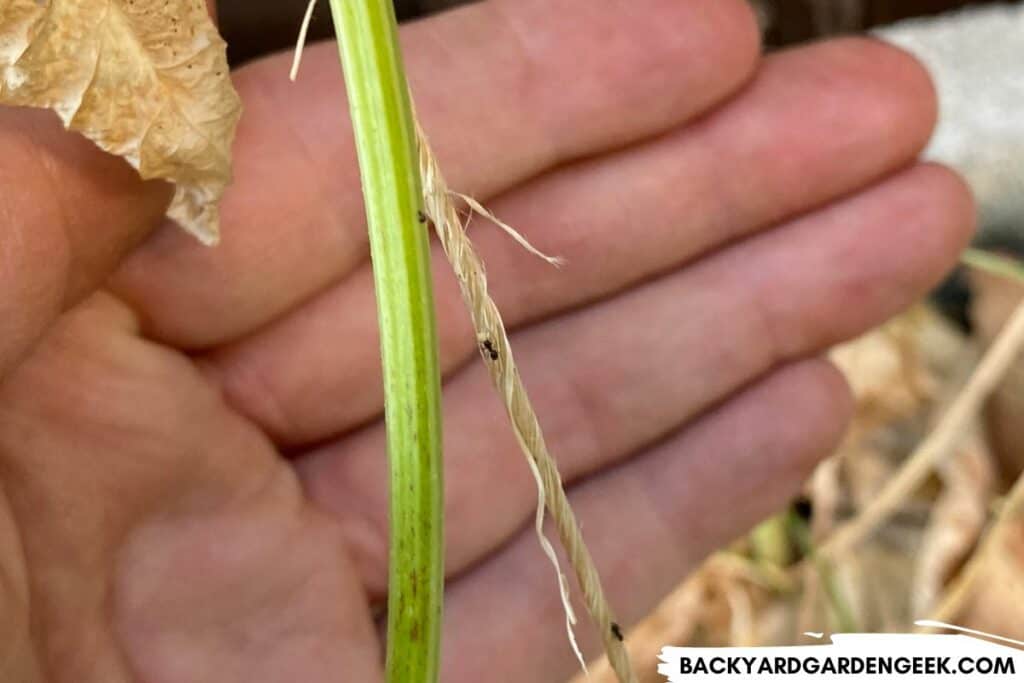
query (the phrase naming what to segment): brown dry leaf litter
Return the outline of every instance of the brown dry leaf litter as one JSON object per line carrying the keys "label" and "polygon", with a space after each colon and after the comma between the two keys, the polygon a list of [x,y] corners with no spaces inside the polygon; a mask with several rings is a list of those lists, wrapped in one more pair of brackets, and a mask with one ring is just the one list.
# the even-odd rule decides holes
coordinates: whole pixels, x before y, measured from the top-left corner
{"label": "brown dry leaf litter", "polygon": [[0,104],[53,109],[68,128],[80,132],[106,151],[127,159],[145,179],[164,179],[176,185],[168,215],[207,244],[218,241],[218,202],[231,178],[230,150],[242,105],[230,82],[224,43],[210,19],[203,0],[0,0]]}

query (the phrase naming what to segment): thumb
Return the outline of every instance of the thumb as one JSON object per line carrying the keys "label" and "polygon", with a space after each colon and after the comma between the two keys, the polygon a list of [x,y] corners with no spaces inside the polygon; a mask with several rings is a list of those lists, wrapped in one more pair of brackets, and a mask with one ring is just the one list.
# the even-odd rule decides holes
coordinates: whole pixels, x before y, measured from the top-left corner
{"label": "thumb", "polygon": [[64,310],[96,289],[126,254],[151,230],[159,225],[172,192],[170,186],[160,182],[144,182],[125,161],[102,152],[89,141],[63,129],[54,113],[43,110],[0,108],[0,205],[0,379],[30,348],[51,322]]}

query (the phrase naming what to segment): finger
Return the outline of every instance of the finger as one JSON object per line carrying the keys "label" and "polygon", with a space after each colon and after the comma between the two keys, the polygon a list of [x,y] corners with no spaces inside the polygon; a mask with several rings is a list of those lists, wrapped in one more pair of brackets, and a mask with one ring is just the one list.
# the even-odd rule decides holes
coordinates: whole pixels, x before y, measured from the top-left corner
{"label": "finger", "polygon": [[[814,466],[838,444],[852,406],[843,378],[827,362],[814,360],[787,367],[701,419],[689,429],[627,465],[608,472],[573,489],[570,497],[603,580],[607,596],[624,628],[642,616],[709,553],[720,548],[785,504],[797,491]],[[448,587],[446,594],[444,680],[485,680],[498,664],[494,653],[501,652],[500,670],[507,680],[563,681],[578,667],[565,638],[563,614],[552,569],[538,549],[534,534],[523,531],[509,547]],[[599,654],[591,623],[584,617],[577,631],[584,651],[591,656]],[[501,615],[487,621],[488,629],[481,629],[481,615]]]}
{"label": "finger", "polygon": [[[550,445],[566,481],[571,482],[638,452],[779,364],[819,352],[876,325],[917,299],[953,264],[970,231],[972,205],[961,181],[945,169],[924,165],[901,174],[873,190],[731,248],[692,267],[667,276],[604,303],[516,334],[512,342]],[[481,399],[491,391],[485,369],[475,364],[449,382],[445,391],[447,565],[452,574],[464,570],[506,540],[531,513],[535,488],[497,398]],[[383,591],[387,565],[385,429],[377,424],[337,444],[321,448],[297,463],[311,496],[342,519],[370,590]]]}
{"label": "finger", "polygon": [[[505,189],[551,166],[657,134],[709,108],[738,87],[754,68],[758,34],[748,6],[740,0],[619,0],[597,4],[583,0],[525,2],[487,2],[406,27],[401,31],[411,80],[421,115],[453,186],[483,197]],[[194,348],[223,342],[260,326],[341,278],[366,257],[367,249],[360,187],[335,46],[326,44],[308,50],[298,84],[286,81],[290,55],[281,55],[243,69],[236,78],[246,106],[237,146],[236,181],[223,206],[225,242],[215,251],[204,250],[168,231],[156,236],[123,268],[116,290],[145,316],[147,331],[155,338]]]}
{"label": "finger", "polygon": [[[550,174],[494,202],[496,210],[550,253],[566,256],[569,266],[557,271],[528,255],[499,231],[478,224],[471,234],[484,255],[499,307],[512,327],[603,297],[688,261],[707,250],[854,191],[910,162],[927,139],[934,119],[934,98],[925,72],[906,54],[874,41],[850,40],[787,52],[769,58],[751,87],[727,106],[701,122],[646,145]],[[281,442],[291,444],[319,441],[378,415],[383,403],[371,272],[368,267],[278,323],[212,355],[213,369],[231,402]],[[436,291],[444,368],[450,371],[472,353],[475,340],[453,278],[440,277]],[[451,272],[439,248],[433,265],[437,273]]]}
{"label": "finger", "polygon": [[143,182],[125,161],[104,153],[82,137],[63,130],[54,114],[37,110],[0,108],[0,258],[0,320],[4,321],[0,341],[0,376],[4,375],[63,309],[88,294],[147,232],[160,223],[171,189],[161,182]]}

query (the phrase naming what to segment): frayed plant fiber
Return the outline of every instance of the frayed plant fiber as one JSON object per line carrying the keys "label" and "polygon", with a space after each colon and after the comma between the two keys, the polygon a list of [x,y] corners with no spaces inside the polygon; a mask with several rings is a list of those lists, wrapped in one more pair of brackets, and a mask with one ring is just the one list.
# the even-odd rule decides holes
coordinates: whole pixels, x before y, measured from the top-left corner
{"label": "frayed plant fiber", "polygon": [[560,260],[546,256],[534,248],[513,229],[495,218],[476,201],[450,191],[444,179],[424,133],[417,122],[417,132],[425,211],[433,225],[459,283],[463,298],[470,313],[483,357],[494,385],[504,403],[516,436],[538,485],[538,507],[536,530],[543,550],[556,567],[561,595],[566,612],[570,640],[577,657],[583,662],[572,631],[575,616],[568,598],[568,583],[558,564],[557,555],[543,534],[542,523],[546,506],[579,584],[584,604],[599,630],[610,665],[621,683],[636,683],[637,679],[632,667],[619,629],[603,591],[599,576],[568,500],[555,462],[549,452],[539,424],[513,358],[507,333],[499,311],[488,293],[484,264],[473,248],[453,197],[462,197],[471,209],[494,221],[529,251],[552,264],[559,264]]}

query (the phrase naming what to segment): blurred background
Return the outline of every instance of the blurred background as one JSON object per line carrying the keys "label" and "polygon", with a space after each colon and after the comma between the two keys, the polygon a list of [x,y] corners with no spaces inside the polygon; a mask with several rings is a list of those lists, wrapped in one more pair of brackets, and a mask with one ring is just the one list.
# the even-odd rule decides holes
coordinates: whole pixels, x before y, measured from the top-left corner
{"label": "blurred background", "polygon": [[[647,620],[630,630],[628,642],[645,682],[657,681],[654,660],[662,645],[779,645],[808,643],[805,631],[909,632],[920,619],[938,619],[1024,641],[1024,357],[1024,270],[1017,259],[1024,253],[1024,66],[1024,2],[989,2],[962,0],[749,0],[758,12],[768,50],[837,34],[870,31],[915,53],[932,73],[939,94],[941,123],[924,156],[954,166],[966,177],[978,198],[980,233],[963,266],[931,298],[903,316],[832,353],[849,379],[858,403],[856,419],[841,449],[821,466],[793,506],[719,552],[680,585]],[[306,0],[220,0],[221,20],[235,64],[293,44]],[[461,0],[395,0],[400,17],[410,19],[461,4]],[[322,6],[311,29],[313,38],[330,36],[329,12]],[[613,681],[608,669],[597,663],[590,681]]]}

